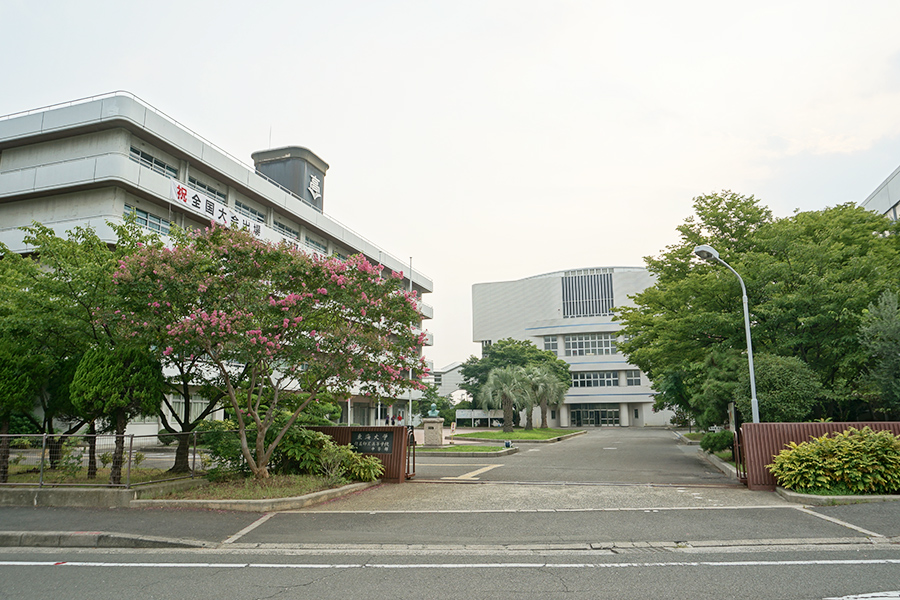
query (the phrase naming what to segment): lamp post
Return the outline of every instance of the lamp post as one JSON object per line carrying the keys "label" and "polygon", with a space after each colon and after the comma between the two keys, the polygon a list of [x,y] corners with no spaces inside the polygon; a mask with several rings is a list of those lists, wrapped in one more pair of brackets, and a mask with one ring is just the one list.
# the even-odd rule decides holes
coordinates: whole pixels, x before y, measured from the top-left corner
{"label": "lamp post", "polygon": [[720,263],[730,270],[738,279],[741,284],[744,321],[749,368],[750,377],[751,395],[752,423],[760,423],[758,402],[756,395],[756,389],[750,326],[747,294],[745,285],[741,277],[730,265],[719,257],[719,253],[713,248],[707,245],[700,245],[695,247],[693,251],[695,255],[704,260],[710,262],[716,261]]}

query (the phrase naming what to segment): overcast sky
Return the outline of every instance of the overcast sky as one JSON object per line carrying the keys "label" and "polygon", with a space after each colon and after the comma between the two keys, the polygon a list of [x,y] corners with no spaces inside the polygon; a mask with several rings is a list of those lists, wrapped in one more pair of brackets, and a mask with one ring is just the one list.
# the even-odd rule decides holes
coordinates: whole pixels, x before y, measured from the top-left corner
{"label": "overcast sky", "polygon": [[638,266],[676,240],[675,229],[691,212],[692,197],[724,189],[758,197],[779,217],[847,202],[862,202],[900,163],[900,1],[639,2],[499,0],[407,1],[124,1],[1,0],[0,5],[0,115],[126,89],[246,163],[257,149],[287,145],[306,146],[328,162],[324,212],[434,279],[434,319],[426,324],[436,341],[427,354],[437,368],[480,352],[471,341],[471,285],[480,282],[511,280],[564,269],[597,266]]}

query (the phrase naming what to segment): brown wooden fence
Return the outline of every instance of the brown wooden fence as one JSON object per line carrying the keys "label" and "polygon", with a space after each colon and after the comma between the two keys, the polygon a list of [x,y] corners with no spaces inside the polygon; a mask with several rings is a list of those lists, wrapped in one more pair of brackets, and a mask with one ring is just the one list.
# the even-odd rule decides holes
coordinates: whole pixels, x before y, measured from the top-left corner
{"label": "brown wooden fence", "polygon": [[408,431],[406,426],[329,426],[327,427],[308,427],[308,429],[322,432],[329,436],[339,445],[353,444],[359,453],[369,456],[374,456],[381,460],[386,468],[381,480],[388,483],[403,483],[407,478],[407,469]]}
{"label": "brown wooden fence", "polygon": [[747,477],[747,485],[750,490],[758,490],[773,491],[776,486],[776,480],[766,467],[773,462],[773,458],[791,442],[800,443],[809,441],[811,437],[817,437],[834,432],[842,432],[850,428],[861,429],[867,426],[874,430],[889,430],[895,435],[900,435],[900,422],[848,422],[842,423],[822,422],[812,423],[746,423],[741,426],[740,440]]}

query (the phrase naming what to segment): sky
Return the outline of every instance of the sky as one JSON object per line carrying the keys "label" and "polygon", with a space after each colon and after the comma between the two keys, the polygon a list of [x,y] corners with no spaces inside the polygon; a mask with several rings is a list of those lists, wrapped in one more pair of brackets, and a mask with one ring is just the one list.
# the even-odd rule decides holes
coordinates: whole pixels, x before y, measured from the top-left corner
{"label": "sky", "polygon": [[155,1],[151,3],[87,0],[1,0],[0,5],[0,116],[117,90],[127,90],[247,164],[253,151],[289,145],[306,146],[331,165],[325,181],[325,213],[434,280],[434,292],[426,297],[436,316],[425,324],[436,340],[425,354],[439,368],[481,352],[472,341],[471,288],[474,283],[512,280],[567,269],[602,266],[639,266],[677,240],[676,227],[690,215],[694,197],[725,189],[760,199],[778,217],[866,199],[900,164],[900,1],[722,1],[363,0]]}

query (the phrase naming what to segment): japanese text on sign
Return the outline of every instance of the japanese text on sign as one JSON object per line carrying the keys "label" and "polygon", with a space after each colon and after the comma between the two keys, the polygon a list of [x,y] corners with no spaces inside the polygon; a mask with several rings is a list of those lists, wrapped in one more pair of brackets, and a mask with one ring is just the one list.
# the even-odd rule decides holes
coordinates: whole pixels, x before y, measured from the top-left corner
{"label": "japanese text on sign", "polygon": [[370,432],[362,431],[360,432],[351,432],[351,444],[359,453],[380,454],[391,454],[393,451],[393,432]]}

